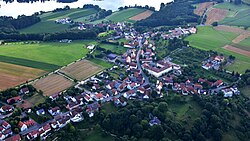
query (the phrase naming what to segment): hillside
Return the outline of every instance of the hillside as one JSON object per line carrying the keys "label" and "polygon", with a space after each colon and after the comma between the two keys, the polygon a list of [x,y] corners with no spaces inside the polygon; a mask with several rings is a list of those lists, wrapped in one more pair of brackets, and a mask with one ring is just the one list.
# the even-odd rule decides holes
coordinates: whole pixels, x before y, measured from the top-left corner
{"label": "hillside", "polygon": [[69,10],[57,12],[51,12],[45,13],[39,16],[41,18],[41,22],[38,23],[31,26],[30,27],[19,30],[22,33],[50,33],[64,31],[69,28],[70,25],[68,24],[57,24],[56,25],[55,20],[66,18],[69,18],[73,20],[74,21],[78,21],[78,22],[82,21],[82,22],[89,18],[92,15],[96,13],[97,13],[97,11],[93,9],[69,9]]}

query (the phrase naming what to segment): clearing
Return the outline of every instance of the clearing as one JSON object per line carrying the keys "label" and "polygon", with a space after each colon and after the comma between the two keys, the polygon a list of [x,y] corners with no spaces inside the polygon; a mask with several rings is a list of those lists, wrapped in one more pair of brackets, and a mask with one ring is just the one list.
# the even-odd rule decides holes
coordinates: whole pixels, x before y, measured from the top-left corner
{"label": "clearing", "polygon": [[220,20],[219,24],[235,26],[250,26],[250,6],[244,4],[236,5],[232,4],[228,2],[223,2],[225,3],[220,3],[217,5],[213,7],[216,8],[220,8],[218,9],[228,10],[227,16],[221,21]]}
{"label": "clearing", "polygon": [[78,9],[72,8],[72,9],[64,11],[56,12],[49,12],[38,16],[41,18],[41,22],[38,23],[26,28],[19,30],[22,33],[50,33],[64,31],[68,29],[69,29],[70,25],[68,24],[57,24],[56,25],[55,20],[65,18],[70,18],[79,22],[82,21],[86,21],[88,16],[96,13],[97,11],[93,9]]}
{"label": "clearing", "polygon": [[[22,42],[12,43],[5,45],[0,46],[0,56],[3,56],[3,59],[0,58],[3,62],[7,57],[9,61],[10,59],[9,63],[16,62],[14,61],[19,62],[20,65],[28,63],[28,60],[33,61],[34,61],[31,65],[30,67],[35,66],[35,68],[44,69],[46,70],[46,67],[49,67],[49,65],[52,65],[52,70],[54,65],[56,66],[53,68],[58,68],[58,66],[63,66],[68,64],[83,57],[88,53],[88,49],[84,47],[83,46],[88,43],[93,41],[89,40],[86,41],[74,41],[71,43],[48,42],[36,43],[28,43]],[[43,65],[39,68],[40,65],[37,66],[36,63],[42,63],[40,64],[46,63]],[[26,61],[21,62],[20,63],[18,59],[23,59]],[[45,66],[45,68],[42,67]]]}
{"label": "clearing", "polygon": [[228,10],[219,9],[215,8],[212,8],[212,9],[208,11],[205,25],[210,25],[215,22],[218,22],[222,20],[226,17]]}
{"label": "clearing", "polygon": [[138,21],[145,19],[149,17],[153,14],[153,11],[147,10],[146,11],[134,16],[130,18],[129,19],[129,20]]}
{"label": "clearing", "polygon": [[62,73],[67,75],[68,76],[72,78],[80,81],[90,77],[95,74],[103,70],[104,69],[103,67],[96,64],[87,60],[81,60],[66,67],[59,71]]}
{"label": "clearing", "polygon": [[197,8],[194,10],[194,13],[200,16],[202,16],[206,10],[214,5],[214,3],[212,2],[206,2],[198,4]]}
{"label": "clearing", "polygon": [[17,65],[0,62],[0,90],[5,90],[5,89],[13,87],[21,84],[26,82],[27,81],[34,79],[45,74],[46,72],[42,70]]}
{"label": "clearing", "polygon": [[73,86],[74,83],[70,80],[69,80],[62,76],[57,74],[52,74],[40,79],[32,84],[36,89],[43,91],[43,95],[46,96],[50,96],[54,94],[65,90],[72,86]]}
{"label": "clearing", "polygon": [[[231,65],[229,70],[232,71],[238,71],[239,73],[243,73],[245,70],[250,68],[250,57],[248,57],[244,55],[230,51],[223,48],[225,45],[229,45],[232,44],[232,40],[236,38],[238,35],[234,33],[230,32],[220,31],[213,29],[213,27],[205,26],[201,26],[203,27],[198,27],[198,33],[187,37],[188,38],[184,39],[189,41],[191,46],[201,49],[206,50],[213,50],[222,53],[226,55],[232,55],[236,57],[236,60],[245,65],[240,65],[240,69],[235,69],[238,68],[233,66],[236,64],[234,64]],[[239,66],[238,65],[238,64],[235,65]]]}

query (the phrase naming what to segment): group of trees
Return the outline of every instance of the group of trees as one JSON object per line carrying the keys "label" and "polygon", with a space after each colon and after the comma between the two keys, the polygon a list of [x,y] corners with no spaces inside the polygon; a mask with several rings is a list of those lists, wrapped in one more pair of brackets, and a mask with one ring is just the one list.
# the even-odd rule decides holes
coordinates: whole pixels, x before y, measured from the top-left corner
{"label": "group of trees", "polygon": [[119,7],[118,9],[119,11],[130,8],[134,8],[145,9],[153,11],[155,11],[155,7],[149,6],[147,5],[143,6],[137,5],[133,5],[135,6],[129,6]]}
{"label": "group of trees", "polygon": [[[42,2],[51,1],[49,0],[16,0],[17,2],[22,3],[27,3],[40,2],[38,1]],[[70,3],[78,1],[79,0],[56,0],[57,2],[66,3]],[[2,0],[5,1],[7,3],[11,3],[15,1],[13,0]]]}
{"label": "group of trees", "polygon": [[191,5],[192,3],[188,1],[174,1],[176,2],[172,2],[165,5],[162,4],[161,9],[158,11],[154,13],[148,18],[140,21],[135,24],[138,26],[147,26],[151,27],[162,26],[184,25],[186,24],[184,23],[195,23],[198,21],[199,17],[200,16],[195,15],[193,11],[196,8]]}

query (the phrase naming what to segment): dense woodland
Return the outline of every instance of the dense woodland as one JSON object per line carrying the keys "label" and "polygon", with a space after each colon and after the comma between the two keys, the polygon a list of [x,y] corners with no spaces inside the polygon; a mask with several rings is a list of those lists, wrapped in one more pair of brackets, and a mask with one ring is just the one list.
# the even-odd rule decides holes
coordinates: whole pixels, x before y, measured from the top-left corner
{"label": "dense woodland", "polygon": [[[44,2],[49,1],[51,0],[16,0],[17,2],[22,3],[27,3],[40,2]],[[55,0],[58,2],[65,3],[69,3],[79,1],[77,0]],[[15,1],[13,0],[2,0],[5,1],[7,3],[11,3]]]}

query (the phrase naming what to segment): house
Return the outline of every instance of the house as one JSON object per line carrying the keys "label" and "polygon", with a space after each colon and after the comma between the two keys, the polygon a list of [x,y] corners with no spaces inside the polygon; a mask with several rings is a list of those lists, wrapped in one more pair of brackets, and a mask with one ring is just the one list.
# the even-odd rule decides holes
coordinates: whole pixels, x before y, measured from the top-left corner
{"label": "house", "polygon": [[127,102],[122,100],[118,98],[113,98],[114,105],[118,107],[121,107],[119,106],[123,107],[127,105]]}
{"label": "house", "polygon": [[11,128],[11,125],[7,122],[3,120],[2,121],[1,119],[0,124],[4,129],[8,129]]}
{"label": "house", "polygon": [[32,119],[30,119],[28,120],[23,122],[28,128],[33,126],[37,123]]}
{"label": "house", "polygon": [[51,127],[55,129],[57,128],[61,128],[65,127],[69,122],[70,124],[70,116],[68,115],[62,115],[64,116],[59,115],[57,116],[55,116],[54,120],[51,124]]}
{"label": "house", "polygon": [[18,126],[21,131],[21,132],[27,130],[28,128],[28,126],[21,121],[19,121]]}
{"label": "house", "polygon": [[5,139],[5,135],[1,133],[0,134],[0,140],[4,140]]}
{"label": "house", "polygon": [[47,124],[43,126],[38,129],[40,136],[43,140],[45,140],[47,135],[51,130],[51,126],[48,124]]}
{"label": "house", "polygon": [[39,115],[44,115],[45,114],[45,110],[44,109],[40,109],[36,111],[36,114]]}
{"label": "house", "polygon": [[141,85],[134,82],[133,82],[129,84],[128,83],[127,87],[130,91],[131,90],[136,88],[140,86]]}
{"label": "house", "polygon": [[153,119],[149,121],[149,125],[152,126],[161,124],[161,122],[157,117],[153,117]]}
{"label": "house", "polygon": [[87,105],[86,113],[87,112],[89,116],[90,117],[94,116],[94,112],[99,110],[100,104],[98,102],[94,102],[94,103]]}
{"label": "house", "polygon": [[132,96],[136,96],[136,94],[135,90],[130,90],[126,92],[123,94],[124,97],[128,99],[129,98]]}
{"label": "house", "polygon": [[9,98],[7,101],[8,104],[11,104],[19,102],[22,100],[20,96],[16,96],[16,97]]}
{"label": "house", "polygon": [[0,108],[0,112],[5,113],[6,112],[10,112],[14,111],[14,107],[9,105],[5,105]]}
{"label": "house", "polygon": [[117,55],[115,54],[108,54],[107,57],[109,60],[109,61],[114,62],[115,62],[115,61],[117,57]]}
{"label": "house", "polygon": [[27,139],[30,140],[34,140],[35,139],[40,135],[38,130],[33,130],[29,132],[26,136]]}
{"label": "house", "polygon": [[217,87],[217,88],[223,85],[223,81],[221,80],[217,80],[217,81],[213,83],[213,86]]}
{"label": "house", "polygon": [[56,93],[48,97],[53,101],[56,100],[58,97],[59,99],[59,97],[61,93]]}
{"label": "house", "polygon": [[129,64],[129,70],[133,69],[137,69],[137,64],[132,62],[130,63]]}
{"label": "house", "polygon": [[79,122],[83,120],[84,119],[81,113],[75,110],[71,111],[70,112],[70,120],[73,122]]}
{"label": "house", "polygon": [[168,86],[169,85],[173,85],[173,79],[170,77],[165,76],[164,78],[163,76],[163,80],[162,78],[163,82],[166,82],[164,83]]}
{"label": "house", "polygon": [[224,97],[228,98],[226,97],[232,97],[234,93],[233,93],[232,89],[228,88],[224,89],[222,91],[224,95]]}
{"label": "house", "polygon": [[86,102],[93,101],[92,97],[90,97],[87,93],[86,95],[85,93],[84,98]]}
{"label": "house", "polygon": [[88,44],[87,49],[92,50],[95,48],[95,45],[91,44],[93,45],[89,45]]}
{"label": "house", "polygon": [[21,141],[21,138],[19,134],[17,134],[13,136],[6,139],[5,141]]}
{"label": "house", "polygon": [[58,107],[53,107],[55,108],[51,108],[47,111],[53,116],[57,116],[56,115],[60,114],[60,108]]}
{"label": "house", "polygon": [[26,86],[24,89],[23,87],[20,91],[20,94],[28,94],[29,92],[29,90]]}

